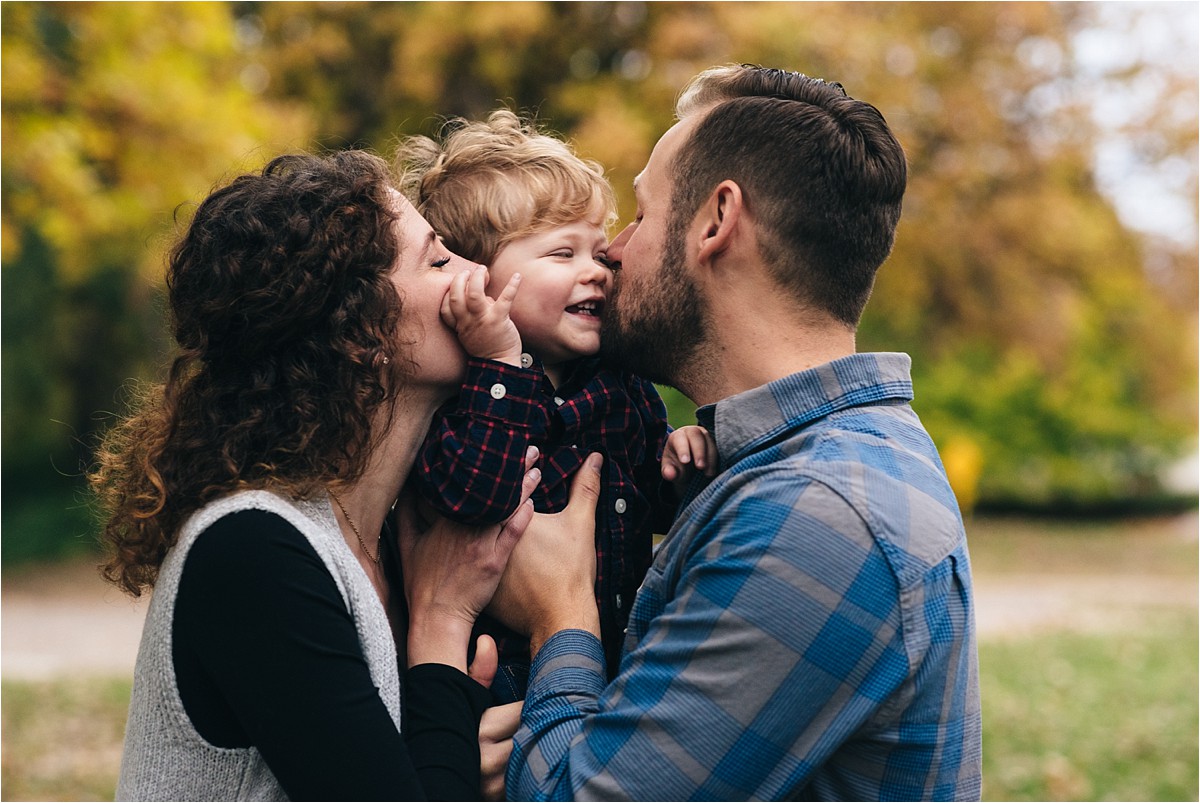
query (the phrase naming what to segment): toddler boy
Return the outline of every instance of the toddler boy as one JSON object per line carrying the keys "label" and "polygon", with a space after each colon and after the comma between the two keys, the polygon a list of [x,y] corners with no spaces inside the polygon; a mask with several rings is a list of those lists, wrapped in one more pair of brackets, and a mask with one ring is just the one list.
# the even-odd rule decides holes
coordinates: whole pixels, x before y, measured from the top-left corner
{"label": "toddler boy", "polygon": [[[487,524],[506,520],[518,505],[528,445],[539,447],[542,481],[532,497],[537,512],[555,513],[567,506],[570,478],[592,451],[603,453],[602,487],[596,515],[597,599],[610,678],[615,673],[631,604],[652,558],[651,534],[668,530],[691,467],[714,473],[716,458],[707,431],[695,426],[671,432],[663,403],[652,383],[599,362],[600,325],[613,276],[605,257],[608,227],[615,218],[615,198],[598,164],[578,158],[564,142],[542,133],[507,110],[497,110],[484,122],[464,123],[438,143],[426,137],[410,137],[400,146],[401,188],[450,249],[482,266],[458,275],[444,299],[442,313],[471,357],[462,393],[436,415],[412,476],[421,497],[442,515],[464,523]],[[528,642],[485,615],[476,628],[497,638],[501,666],[491,691],[499,703],[523,699],[529,666]]]}

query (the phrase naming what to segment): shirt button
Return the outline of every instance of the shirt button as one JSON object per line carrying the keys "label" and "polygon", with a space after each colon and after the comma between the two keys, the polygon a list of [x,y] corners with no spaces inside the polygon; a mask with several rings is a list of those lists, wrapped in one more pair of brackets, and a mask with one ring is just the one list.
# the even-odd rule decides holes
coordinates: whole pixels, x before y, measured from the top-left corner
{"label": "shirt button", "polygon": [[530,354],[526,353],[522,353],[520,356],[520,365],[524,368],[530,368],[533,364],[533,358]]}
{"label": "shirt button", "polygon": [[562,406],[566,401],[560,397],[556,396],[552,398],[557,406]]}
{"label": "shirt button", "polygon": [[623,514],[627,509],[627,504],[626,500],[622,498],[618,498],[615,502],[614,507],[615,511],[619,514]]}
{"label": "shirt button", "polygon": [[617,594],[615,597],[615,603],[617,610],[621,610],[623,606],[623,600],[621,594]]}
{"label": "shirt button", "polygon": [[505,386],[500,383],[495,383],[490,389],[490,394],[493,398],[498,400],[504,398],[507,391]]}

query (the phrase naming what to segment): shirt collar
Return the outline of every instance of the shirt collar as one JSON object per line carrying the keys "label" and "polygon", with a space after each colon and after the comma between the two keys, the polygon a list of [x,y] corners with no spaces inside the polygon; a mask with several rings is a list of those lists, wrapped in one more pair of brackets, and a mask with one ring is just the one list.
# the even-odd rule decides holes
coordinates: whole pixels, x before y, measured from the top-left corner
{"label": "shirt collar", "polygon": [[911,359],[904,353],[864,353],[851,355],[780,379],[699,408],[696,412],[697,421],[713,433],[722,467],[730,466],[750,451],[774,439],[784,432],[805,426],[832,413],[852,407],[889,400],[908,402],[912,400]]}

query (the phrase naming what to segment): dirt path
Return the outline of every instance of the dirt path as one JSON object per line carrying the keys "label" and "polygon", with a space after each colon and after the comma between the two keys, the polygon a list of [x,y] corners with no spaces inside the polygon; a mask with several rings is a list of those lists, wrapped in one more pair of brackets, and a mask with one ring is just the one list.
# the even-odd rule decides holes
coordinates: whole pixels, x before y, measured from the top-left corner
{"label": "dirt path", "polygon": [[[63,566],[38,566],[4,574],[0,598],[0,673],[5,678],[36,679],[80,674],[131,675],[147,600],[133,601],[102,581],[91,564],[77,563]],[[974,560],[978,627],[982,640],[1056,629],[1103,630],[1134,625],[1149,607],[1197,607],[1198,598],[1195,571],[1167,574],[1146,571],[1138,567],[1115,568],[1099,573],[1084,573],[993,570],[980,557]],[[1197,518],[1188,515],[1171,524],[1178,537],[1196,540]]]}
{"label": "dirt path", "polygon": [[0,673],[5,678],[41,678],[79,674],[119,675],[132,673],[148,597],[135,602],[101,579],[94,565],[87,563],[39,566],[5,574],[0,592]]}

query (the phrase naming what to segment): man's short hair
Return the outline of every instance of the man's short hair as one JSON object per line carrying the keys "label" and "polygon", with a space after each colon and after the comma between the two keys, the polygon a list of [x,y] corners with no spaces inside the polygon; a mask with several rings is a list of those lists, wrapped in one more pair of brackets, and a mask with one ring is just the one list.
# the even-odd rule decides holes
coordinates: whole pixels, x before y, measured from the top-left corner
{"label": "man's short hair", "polygon": [[870,295],[876,271],[891,251],[906,183],[906,164],[902,148],[876,107],[848,96],[841,85],[782,70],[742,65],[711,68],[697,76],[682,92],[675,107],[678,118],[705,115],[675,156],[672,224],[677,231],[685,227],[718,183],[729,178],[741,187],[747,208],[755,221],[759,248],[776,281],[804,304],[820,309],[854,328]]}
{"label": "man's short hair", "polygon": [[452,251],[474,262],[489,263],[508,242],[546,229],[583,220],[593,221],[606,230],[616,218],[616,198],[598,163],[578,157],[566,143],[539,130],[536,125],[506,109],[498,109],[482,122],[450,121],[440,142],[419,135],[402,141],[396,160],[400,174],[399,187]]}

